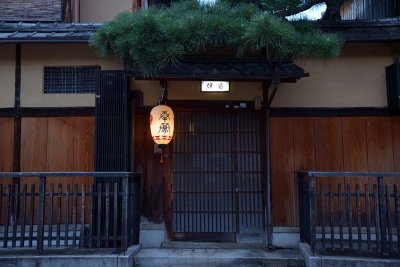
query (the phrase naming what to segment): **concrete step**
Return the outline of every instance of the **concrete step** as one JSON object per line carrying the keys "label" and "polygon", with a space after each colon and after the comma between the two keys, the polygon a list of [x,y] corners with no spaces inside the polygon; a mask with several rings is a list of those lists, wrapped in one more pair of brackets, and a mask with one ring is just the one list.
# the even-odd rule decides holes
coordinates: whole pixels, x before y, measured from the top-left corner
{"label": "concrete step", "polygon": [[134,257],[135,266],[143,267],[158,266],[166,267],[185,266],[205,266],[209,267],[220,266],[237,266],[242,267],[263,266],[286,267],[301,267],[305,266],[305,261],[299,250],[295,249],[281,249],[273,251],[268,251],[267,249],[253,248],[167,248],[162,248],[158,249],[151,248],[147,249],[142,249]]}

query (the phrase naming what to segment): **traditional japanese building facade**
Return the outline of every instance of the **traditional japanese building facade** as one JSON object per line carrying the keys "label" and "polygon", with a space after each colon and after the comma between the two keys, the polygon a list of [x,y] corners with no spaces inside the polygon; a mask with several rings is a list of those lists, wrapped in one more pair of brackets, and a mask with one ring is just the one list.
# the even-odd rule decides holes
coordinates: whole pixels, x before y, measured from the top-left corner
{"label": "traditional japanese building facade", "polygon": [[[79,13],[72,11],[74,23],[35,22],[27,21],[22,22],[0,19],[0,171],[28,172],[33,171],[96,171],[95,165],[96,99],[95,88],[97,83],[95,71],[122,71],[127,79],[129,91],[125,96],[128,109],[129,135],[126,149],[130,151],[126,170],[142,172],[142,219],[163,226],[161,240],[224,241],[266,243],[268,229],[273,232],[272,245],[293,246],[299,241],[298,170],[328,171],[400,172],[400,122],[399,109],[389,110],[388,105],[385,67],[397,62],[400,49],[400,24],[398,20],[354,22],[345,21],[320,24],[324,31],[341,33],[347,41],[339,58],[327,61],[296,59],[297,72],[288,78],[279,79],[277,84],[273,79],[239,78],[228,64],[216,71],[230,73],[230,92],[206,93],[200,91],[201,81],[206,79],[206,74],[190,79],[184,73],[146,79],[126,68],[123,58],[99,58],[87,42],[90,35],[104,22],[110,20],[119,12],[136,10],[138,4],[127,1],[80,1]],[[166,103],[174,109],[176,129],[173,140],[162,153],[166,161],[161,164],[159,151],[154,147],[149,128],[149,111],[166,90]],[[270,109],[270,182],[267,178],[267,146],[265,110],[267,87],[278,87]],[[361,178],[342,178],[334,180],[333,184],[362,183]],[[87,88],[85,92],[76,80],[80,78]],[[267,222],[268,212],[272,214],[272,228]]]}

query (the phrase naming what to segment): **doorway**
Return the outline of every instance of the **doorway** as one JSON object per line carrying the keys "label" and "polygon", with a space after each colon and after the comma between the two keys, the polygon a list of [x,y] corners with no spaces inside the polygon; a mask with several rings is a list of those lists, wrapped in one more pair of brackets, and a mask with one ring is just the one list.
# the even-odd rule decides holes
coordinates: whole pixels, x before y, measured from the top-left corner
{"label": "doorway", "polygon": [[264,232],[264,214],[261,157],[260,113],[252,111],[221,111],[215,112],[192,111],[188,112],[175,112],[175,130],[172,149],[173,161],[173,206],[172,227],[174,240],[207,241],[245,242],[263,242]]}

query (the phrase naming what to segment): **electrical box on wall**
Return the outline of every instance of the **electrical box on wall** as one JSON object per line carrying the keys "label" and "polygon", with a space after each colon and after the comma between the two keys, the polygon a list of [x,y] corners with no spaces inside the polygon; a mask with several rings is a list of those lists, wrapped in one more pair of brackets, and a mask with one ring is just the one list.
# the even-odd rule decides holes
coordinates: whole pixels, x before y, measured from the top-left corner
{"label": "electrical box on wall", "polygon": [[400,62],[396,62],[396,63],[386,67],[386,74],[387,94],[388,108],[392,110],[400,110]]}

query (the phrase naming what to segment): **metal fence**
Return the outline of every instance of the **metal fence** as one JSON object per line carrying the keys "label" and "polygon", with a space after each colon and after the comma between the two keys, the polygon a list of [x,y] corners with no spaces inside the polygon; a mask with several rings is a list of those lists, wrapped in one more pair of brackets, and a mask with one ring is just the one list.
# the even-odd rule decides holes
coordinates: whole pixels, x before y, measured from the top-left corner
{"label": "metal fence", "polygon": [[[141,174],[126,172],[35,172],[25,173],[0,173],[0,244],[3,248],[34,247],[40,252],[47,248],[54,247],[101,248],[119,248],[124,252],[130,244],[137,244],[139,240],[140,200],[140,182]],[[95,179],[102,177],[104,182],[109,178],[117,183],[94,183]]]}
{"label": "metal fence", "polygon": [[[300,241],[309,243],[313,252],[319,251],[356,252],[360,255],[365,251],[370,255],[379,255],[384,257],[400,255],[400,200],[398,184],[400,180],[400,173],[356,172],[299,172],[299,200],[300,222]],[[351,183],[342,182],[352,180]]]}

